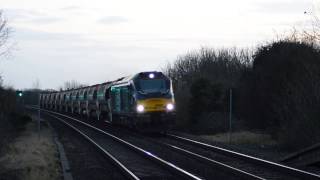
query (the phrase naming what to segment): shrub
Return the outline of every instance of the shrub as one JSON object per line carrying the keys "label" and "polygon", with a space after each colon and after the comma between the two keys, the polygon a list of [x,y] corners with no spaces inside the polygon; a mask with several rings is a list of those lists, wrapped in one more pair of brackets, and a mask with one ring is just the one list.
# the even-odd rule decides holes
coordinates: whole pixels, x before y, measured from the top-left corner
{"label": "shrub", "polygon": [[[273,135],[285,144],[293,143],[291,147],[299,148],[320,140],[319,136],[320,128],[318,120],[320,117],[318,112],[320,107],[320,100],[319,96],[320,84],[320,53],[318,49],[311,45],[305,43],[288,41],[280,41],[262,47],[255,53],[252,72],[252,87],[251,92],[252,96],[250,106],[252,115],[250,125],[258,125],[259,128],[270,129]],[[258,123],[251,123],[256,120]]]}
{"label": "shrub", "polygon": [[201,50],[192,52],[178,58],[173,64],[169,64],[164,71],[173,80],[173,84],[177,107],[177,124],[181,126],[188,126],[189,129],[195,129],[194,125],[198,123],[198,126],[206,128],[207,126],[207,118],[211,119],[213,113],[225,114],[228,110],[229,96],[227,92],[231,88],[237,87],[243,72],[247,70],[250,65],[250,52],[246,50],[228,49],[224,49],[218,50],[206,48],[202,48]]}

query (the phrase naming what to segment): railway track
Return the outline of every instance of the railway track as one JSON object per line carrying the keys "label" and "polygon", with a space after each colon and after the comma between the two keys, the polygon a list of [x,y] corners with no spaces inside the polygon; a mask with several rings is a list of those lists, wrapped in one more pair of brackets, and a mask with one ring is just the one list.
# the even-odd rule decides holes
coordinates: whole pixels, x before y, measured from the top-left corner
{"label": "railway track", "polygon": [[[48,126],[51,126],[62,144],[65,150],[67,158],[67,162],[69,166],[65,171],[72,175],[74,180],[89,180],[87,179],[96,180],[111,179],[118,180],[122,180],[129,179],[124,172],[122,172],[118,166],[114,163],[106,156],[90,142],[86,139],[80,134],[76,131],[74,131],[67,126],[63,123],[56,119],[50,117],[46,115],[43,115],[47,122]],[[61,161],[66,161],[66,159],[61,159],[60,157]]]}
{"label": "railway track", "polygon": [[[205,168],[214,172],[215,173],[219,173],[228,174],[229,178],[240,179],[238,178],[247,179],[320,179],[319,175],[307,172],[272,162],[224,149],[200,142],[175,135],[170,134],[165,137],[153,138],[146,137],[132,132],[122,133],[127,130],[120,130],[121,132],[110,129],[107,130],[114,132],[111,134],[101,129],[72,117],[62,114],[50,111],[44,110],[52,114],[52,113],[61,117],[68,119],[96,130],[103,134],[108,134],[112,136],[116,139],[120,137],[126,140],[127,143],[132,145],[126,145],[127,147],[132,148],[132,146],[138,146],[148,150],[143,153],[146,154],[151,154],[157,158],[162,157],[168,158],[168,155],[163,154],[175,152],[181,154],[190,159],[193,159],[192,163],[198,168],[196,161],[205,164]],[[203,173],[196,170],[188,169],[190,173],[186,171],[180,175],[183,179],[190,178],[199,178],[210,179],[212,173]],[[184,163],[179,166],[184,168]],[[144,151],[140,147],[138,151]],[[221,154],[226,157],[221,158]],[[149,140],[149,144],[145,142]],[[158,146],[158,149],[153,147]],[[173,160],[169,158],[170,162]],[[153,155],[157,153],[157,156]],[[198,174],[198,176],[192,174]],[[168,162],[167,163],[174,165]]]}
{"label": "railway track", "polygon": [[313,155],[314,154],[318,155],[320,151],[320,143],[314,145],[301,150],[291,154],[285,157],[281,160],[281,162],[288,163],[296,160],[301,159],[305,156]]}
{"label": "railway track", "polygon": [[139,179],[135,174],[126,167],[111,154],[101,146],[95,141],[91,138],[85,133],[75,126],[67,122],[60,118],[53,115],[48,115],[50,116],[56,119],[57,119],[64,124],[78,133],[83,137],[95,147],[96,147],[97,151],[99,151],[106,157],[116,166],[117,166],[120,171],[121,171],[123,175],[125,175],[128,179],[137,180]]}
{"label": "railway track", "polygon": [[[240,153],[215,146],[198,141],[194,140],[184,137],[172,134],[165,135],[174,142],[182,142],[184,149],[188,148],[184,145],[187,144],[206,150],[210,156],[217,156],[217,154],[222,155],[228,157],[232,159],[238,160],[238,162],[244,162],[243,167],[246,167],[246,164],[254,164],[258,167],[264,170],[264,174],[267,171],[271,171],[270,174],[275,175],[274,178],[279,179],[287,178],[294,179],[294,178],[299,179],[320,179],[320,175],[291,167],[281,164],[269,161],[255,157]],[[274,177],[266,177],[266,179],[272,178]],[[233,164],[235,163],[231,163],[231,165]],[[250,170],[247,171],[251,172]],[[259,175],[262,176],[264,175]]]}
{"label": "railway track", "polygon": [[113,135],[103,131],[91,125],[78,120],[73,118],[71,122],[69,117],[65,116],[65,115],[45,110],[42,110],[46,112],[49,116],[58,120],[80,134],[96,147],[96,148],[113,162],[124,174],[129,179],[185,179],[200,180],[201,178],[194,175],[178,167],[173,164],[162,159],[153,154],[138,147],[124,140]]}
{"label": "railway track", "polygon": [[319,143],[312,146],[308,147],[284,157],[281,161],[283,163],[289,164],[291,166],[302,168],[312,172],[319,172],[320,168],[320,143]]}
{"label": "railway track", "polygon": [[140,136],[136,134],[136,139],[142,139],[159,144],[180,153],[193,158],[209,165],[213,168],[228,172],[236,176],[241,177],[245,179],[320,179],[320,175],[297,169],[291,167],[276,163],[254,157],[243,154],[218,147],[207,144],[175,135],[168,134],[168,135],[161,137],[154,137],[152,138]]}

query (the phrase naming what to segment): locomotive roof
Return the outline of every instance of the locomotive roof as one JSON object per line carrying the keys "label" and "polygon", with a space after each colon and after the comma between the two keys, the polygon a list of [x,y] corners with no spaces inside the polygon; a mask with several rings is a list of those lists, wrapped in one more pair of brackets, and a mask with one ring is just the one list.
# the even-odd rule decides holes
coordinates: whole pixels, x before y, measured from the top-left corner
{"label": "locomotive roof", "polygon": [[132,79],[133,79],[134,76],[125,76],[127,77],[123,77],[118,79],[111,84],[114,85],[115,85],[127,83]]}
{"label": "locomotive roof", "polygon": [[134,79],[138,77],[145,76],[152,73],[156,74],[160,74],[159,73],[163,75],[163,73],[158,71],[147,71],[143,72],[140,72],[133,75],[120,78],[115,81],[114,81],[112,85],[116,85],[128,83],[129,81]]}
{"label": "locomotive roof", "polygon": [[140,72],[133,75],[122,77],[116,80],[112,81],[108,81],[100,84],[96,84],[88,86],[72,89],[60,91],[45,93],[43,94],[49,94],[58,93],[56,94],[65,93],[72,93],[72,92],[84,89],[88,89],[93,87],[97,87],[97,86],[110,84],[111,85],[116,85],[128,83],[129,81],[134,79],[138,77],[139,76],[146,74],[153,73],[162,73],[158,71],[146,71],[144,72]]}

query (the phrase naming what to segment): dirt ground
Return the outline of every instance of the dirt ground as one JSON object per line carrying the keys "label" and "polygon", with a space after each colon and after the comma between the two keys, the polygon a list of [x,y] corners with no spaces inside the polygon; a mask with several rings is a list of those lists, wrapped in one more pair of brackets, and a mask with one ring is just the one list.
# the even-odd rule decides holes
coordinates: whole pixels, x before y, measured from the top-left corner
{"label": "dirt ground", "polygon": [[42,124],[42,128],[40,134],[40,139],[38,136],[37,128],[37,124],[34,120],[27,125],[25,131],[18,136],[8,147],[0,158],[0,180],[14,179],[21,180],[62,180],[61,171],[61,167],[59,163],[58,153],[53,139],[51,130],[44,124]]}

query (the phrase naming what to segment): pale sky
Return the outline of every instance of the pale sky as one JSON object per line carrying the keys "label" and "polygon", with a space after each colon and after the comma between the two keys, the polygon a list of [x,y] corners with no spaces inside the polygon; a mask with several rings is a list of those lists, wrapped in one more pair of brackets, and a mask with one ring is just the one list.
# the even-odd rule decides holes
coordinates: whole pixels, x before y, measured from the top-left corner
{"label": "pale sky", "polygon": [[293,27],[302,28],[310,24],[310,13],[314,13],[319,1],[311,0],[206,0],[89,0],[1,0],[0,7],[8,21],[8,25],[13,29],[9,44],[13,46],[9,57],[0,57],[0,73],[6,85],[10,85],[16,88],[31,88],[36,80],[39,80],[41,88],[57,88],[68,80],[76,80],[82,83],[93,84],[115,79],[141,71],[154,70],[159,70],[168,62],[172,62],[180,55],[205,47],[219,48],[226,47],[252,47],[270,40],[275,39],[277,35],[290,31]]}

